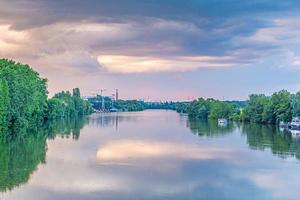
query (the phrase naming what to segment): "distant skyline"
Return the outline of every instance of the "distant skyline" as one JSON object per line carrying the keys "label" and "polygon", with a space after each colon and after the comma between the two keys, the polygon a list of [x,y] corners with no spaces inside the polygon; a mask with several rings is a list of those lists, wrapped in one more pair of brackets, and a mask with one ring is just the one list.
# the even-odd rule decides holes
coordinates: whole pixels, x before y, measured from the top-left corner
{"label": "distant skyline", "polygon": [[105,95],[111,95],[118,87],[121,99],[175,100],[187,100],[200,97],[210,97],[231,100],[244,100],[252,93],[263,93],[270,94],[283,88],[293,92],[300,90],[300,1],[296,0],[183,0],[55,0],[1,0],[0,5],[0,56],[28,64],[48,80],[50,96],[59,91],[79,87],[84,95],[99,93],[101,89],[106,89]]}

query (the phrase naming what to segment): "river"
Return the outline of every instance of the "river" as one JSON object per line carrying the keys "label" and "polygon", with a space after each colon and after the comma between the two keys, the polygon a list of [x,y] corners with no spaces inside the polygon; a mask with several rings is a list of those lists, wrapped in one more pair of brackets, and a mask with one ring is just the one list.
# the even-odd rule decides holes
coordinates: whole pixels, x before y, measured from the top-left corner
{"label": "river", "polygon": [[95,114],[86,119],[78,119],[50,125],[46,129],[27,138],[8,145],[0,144],[0,200],[93,200],[104,199],[153,200],[168,199],[177,200],[200,199],[219,200],[264,199],[268,200],[277,199],[299,199],[300,193],[300,140],[292,137],[290,133],[281,132],[274,127],[251,124],[243,124],[230,123],[225,127],[218,127],[215,121],[204,121],[190,120],[185,116],[172,111],[158,110],[149,110],[141,112],[100,114]]}

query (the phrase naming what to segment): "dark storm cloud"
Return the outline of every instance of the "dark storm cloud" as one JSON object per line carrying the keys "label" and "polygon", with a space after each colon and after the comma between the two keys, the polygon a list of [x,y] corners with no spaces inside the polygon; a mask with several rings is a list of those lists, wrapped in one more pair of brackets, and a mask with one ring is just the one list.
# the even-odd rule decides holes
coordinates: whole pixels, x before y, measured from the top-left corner
{"label": "dark storm cloud", "polygon": [[230,39],[239,35],[246,36],[252,34],[259,28],[272,25],[269,20],[277,16],[296,13],[299,9],[300,5],[299,1],[291,0],[283,1],[275,0],[253,0],[249,1],[231,0],[166,0],[162,1],[156,0],[83,0],[62,0],[58,1],[48,0],[15,0],[0,3],[0,17],[10,22],[11,28],[21,30],[48,25],[61,22],[76,22],[113,23],[130,23],[135,25],[137,29],[143,25],[152,23],[157,20],[175,21],[181,23],[188,23],[200,30],[202,34],[191,35],[189,30],[185,29],[181,30],[156,30],[155,34],[145,28],[145,37],[138,38],[142,46],[149,42],[158,42],[164,39],[169,39],[178,42],[185,50],[185,54],[212,54],[219,55],[224,54],[224,51],[231,48]]}
{"label": "dark storm cloud", "polygon": [[147,18],[157,18],[169,20],[179,20],[191,22],[201,26],[207,26],[207,28],[212,28],[229,18],[257,18],[266,17],[271,14],[272,16],[285,14],[293,12],[297,12],[300,6],[300,2],[296,0],[288,0],[284,1],[278,0],[253,0],[249,1],[231,0],[166,0],[162,1],[158,0],[87,0],[62,0],[58,1],[48,0],[16,0],[3,3],[3,13],[6,4],[8,8],[6,14],[10,12],[9,8],[13,7],[12,14],[20,13],[23,14],[29,10],[33,13],[27,18],[20,19],[25,24],[34,26],[61,21],[91,20],[103,22],[143,21]]}

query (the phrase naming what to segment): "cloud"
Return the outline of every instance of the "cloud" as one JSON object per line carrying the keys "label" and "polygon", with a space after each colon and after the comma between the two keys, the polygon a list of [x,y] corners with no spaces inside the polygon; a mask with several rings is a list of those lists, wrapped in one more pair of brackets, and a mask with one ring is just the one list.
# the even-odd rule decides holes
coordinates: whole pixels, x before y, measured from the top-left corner
{"label": "cloud", "polygon": [[166,72],[170,71],[172,72],[176,71],[178,72],[189,71],[201,68],[216,68],[231,67],[236,65],[232,57],[219,57],[203,56],[199,56],[189,57],[191,56],[183,57],[162,58],[156,57],[138,57],[130,56],[108,55],[102,55],[97,58],[99,63],[107,70],[110,72],[121,73],[132,73],[155,72]]}
{"label": "cloud", "polygon": [[[84,2],[64,0],[58,2],[37,0],[33,3],[26,0],[16,0],[9,2],[1,2],[1,11],[8,10],[10,14],[2,16],[0,40],[1,48],[0,55],[20,60],[41,68],[41,66],[55,69],[78,70],[103,70],[97,60],[109,71],[119,73],[187,71],[204,68],[229,67],[251,64],[255,65],[260,59],[266,56],[266,50],[272,52],[276,49],[286,48],[299,34],[299,28],[293,26],[300,20],[292,16],[287,19],[278,18],[279,8],[294,14],[300,5],[295,1],[277,2],[265,1],[240,2],[235,0],[223,1],[193,1],[186,2],[177,0],[160,2],[154,0],[140,1],[132,0],[125,2],[117,0],[111,1],[104,0],[100,1],[89,0]],[[108,56],[114,59],[107,63]],[[202,61],[210,57],[210,61]],[[230,56],[230,63],[226,60]],[[265,19],[259,16],[266,15]]]}
{"label": "cloud", "polygon": [[[187,1],[179,0],[147,0],[143,1],[135,0],[88,0],[84,1],[76,0],[62,0],[58,1],[46,0],[12,0],[0,2],[0,56],[13,59],[29,64],[35,69],[49,78],[51,87],[51,81],[61,79],[67,82],[66,76],[52,78],[50,74],[57,74],[58,69],[63,74],[70,74],[68,82],[78,82],[71,75],[81,73],[87,80],[91,79],[91,74],[121,74],[129,78],[129,74],[152,74],[157,77],[160,72],[165,74],[194,71],[199,76],[207,69],[225,70],[230,69],[263,67],[284,68],[294,70],[299,69],[300,45],[299,39],[300,3],[296,0],[263,0],[244,1],[236,0],[191,0]],[[49,88],[57,91],[64,88]],[[237,75],[231,75],[229,82]],[[215,72],[211,72],[210,77],[215,76]],[[192,87],[194,83],[185,83]],[[254,80],[254,76],[248,79]]]}
{"label": "cloud", "polygon": [[274,14],[281,15],[285,13],[297,12],[300,6],[298,0],[288,0],[284,1],[276,0],[252,0],[252,2],[235,0],[202,0],[204,1],[192,0],[187,1],[179,0],[167,0],[163,1],[155,0],[147,0],[143,1],[135,0],[127,0],[126,2],[122,0],[88,0],[84,1],[76,0],[63,0],[59,1],[45,0],[37,0],[33,1],[27,0],[14,0],[10,1],[1,2],[0,12],[9,19],[14,20],[14,28],[26,28],[47,25],[63,21],[68,22],[87,20],[92,20],[96,22],[117,22],[140,21],[151,18],[156,18],[174,21],[186,21],[196,23],[206,23],[210,20],[215,20],[214,23],[219,19],[238,18],[241,16],[258,17],[269,13]]}
{"label": "cloud", "polygon": [[7,25],[0,25],[0,54],[12,55],[19,49],[20,49],[22,44],[24,44],[25,46],[27,39],[27,35],[25,32],[21,32],[13,30],[11,30],[9,25],[5,24]]}
{"label": "cloud", "polygon": [[[297,169],[294,168],[286,161],[284,168],[276,168],[274,171],[264,170],[253,173],[250,176],[255,182],[257,186],[265,189],[271,191],[275,198],[280,199],[290,199],[288,198],[294,199],[291,197],[296,197],[300,195],[300,193],[298,189],[296,184],[289,184],[292,183],[296,183],[299,177],[299,175],[297,175]],[[296,162],[295,161],[291,159],[292,162]],[[288,168],[288,173],[287,171]]]}
{"label": "cloud", "polygon": [[178,144],[163,142],[152,141],[130,140],[122,140],[118,141],[109,143],[97,150],[97,160],[100,162],[104,162],[125,161],[129,159],[142,159],[159,158],[166,157],[170,158],[191,159],[201,159],[205,160],[210,159],[215,159],[219,158],[224,159],[230,159],[230,150],[225,148],[213,148],[199,149],[198,147],[185,145],[178,143]]}

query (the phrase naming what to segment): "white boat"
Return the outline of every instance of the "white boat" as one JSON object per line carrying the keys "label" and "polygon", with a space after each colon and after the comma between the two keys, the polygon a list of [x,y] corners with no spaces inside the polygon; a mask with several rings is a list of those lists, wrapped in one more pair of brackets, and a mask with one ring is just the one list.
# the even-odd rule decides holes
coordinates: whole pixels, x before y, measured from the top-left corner
{"label": "white boat", "polygon": [[221,119],[218,119],[218,125],[221,126],[226,126],[228,122],[227,119],[223,118],[219,118]]}
{"label": "white boat", "polygon": [[118,109],[114,108],[112,108],[108,111],[113,112],[118,112]]}
{"label": "white boat", "polygon": [[291,126],[291,130],[299,130],[300,132],[300,118],[298,117],[293,117],[292,121],[290,125]]}

